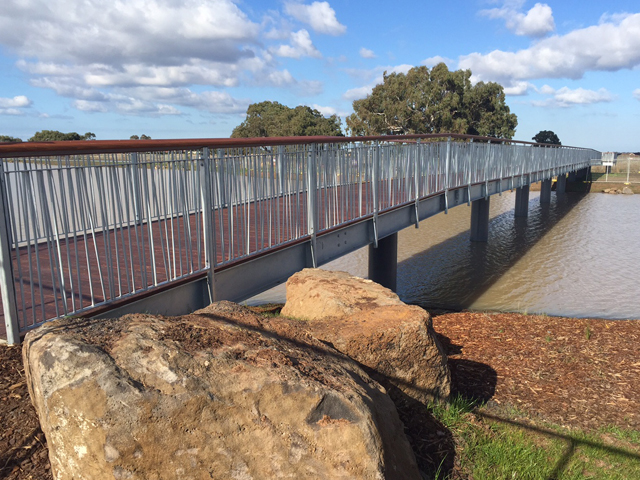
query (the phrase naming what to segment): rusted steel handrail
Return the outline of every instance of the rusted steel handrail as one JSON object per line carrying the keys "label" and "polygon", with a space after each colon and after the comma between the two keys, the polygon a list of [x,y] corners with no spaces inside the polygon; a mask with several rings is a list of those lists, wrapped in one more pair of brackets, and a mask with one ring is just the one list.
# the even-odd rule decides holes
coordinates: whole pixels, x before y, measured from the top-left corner
{"label": "rusted steel handrail", "polygon": [[0,144],[0,158],[17,158],[34,156],[57,155],[78,155],[96,153],[114,153],[170,151],[205,148],[234,148],[289,145],[337,143],[347,143],[380,141],[385,142],[445,139],[447,138],[496,143],[518,144],[571,149],[580,147],[562,146],[501,138],[449,133],[421,134],[343,137],[337,136],[270,137],[242,138],[165,139],[135,140],[91,140],[11,143]]}

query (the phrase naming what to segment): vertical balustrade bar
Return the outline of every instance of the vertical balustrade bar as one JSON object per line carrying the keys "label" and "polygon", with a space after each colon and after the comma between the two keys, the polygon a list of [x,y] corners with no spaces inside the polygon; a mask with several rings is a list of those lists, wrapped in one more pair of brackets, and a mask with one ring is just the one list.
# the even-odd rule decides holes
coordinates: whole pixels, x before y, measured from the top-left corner
{"label": "vertical balustrade bar", "polygon": [[215,274],[214,269],[216,261],[216,252],[214,224],[212,220],[213,210],[212,206],[210,164],[210,153],[207,147],[203,148],[201,159],[199,163],[200,169],[200,177],[202,216],[204,235],[205,263],[208,263],[208,292],[210,302],[216,302],[217,298],[215,284]]}
{"label": "vertical balustrade bar", "polygon": [[0,162],[0,290],[2,301],[8,344],[16,344],[20,343],[20,339],[15,286],[11,253],[11,233],[9,219],[8,203],[6,194],[6,190],[4,168],[4,162]]}
{"label": "vertical balustrade bar", "polygon": [[312,143],[309,147],[307,159],[307,225],[308,233],[311,238],[311,259],[313,268],[317,268],[316,245],[316,239],[318,219],[317,202],[317,185],[316,154],[316,147]]}

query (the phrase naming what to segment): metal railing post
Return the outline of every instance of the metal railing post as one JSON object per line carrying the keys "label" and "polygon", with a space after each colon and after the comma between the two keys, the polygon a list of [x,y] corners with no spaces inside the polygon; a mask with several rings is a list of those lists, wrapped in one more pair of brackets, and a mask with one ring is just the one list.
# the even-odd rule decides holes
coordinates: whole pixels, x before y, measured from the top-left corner
{"label": "metal railing post", "polygon": [[316,245],[316,238],[318,222],[317,199],[317,180],[316,157],[316,145],[310,144],[307,159],[307,193],[308,197],[307,206],[307,221],[308,233],[310,237],[311,256],[313,268],[317,268]]}
{"label": "metal railing post", "polygon": [[202,210],[205,258],[205,262],[209,265],[208,278],[208,287],[209,298],[211,302],[217,301],[215,282],[215,274],[214,270],[216,262],[215,223],[212,219],[213,213],[211,170],[210,165],[211,161],[209,149],[205,147],[203,149],[199,164],[200,168],[200,181]]}
{"label": "metal railing post", "polygon": [[373,219],[374,247],[378,249],[378,233],[377,224],[379,208],[379,188],[381,163],[380,154],[380,146],[378,140],[374,144],[374,158],[372,176]]}
{"label": "metal railing post", "polygon": [[420,185],[421,157],[421,144],[420,139],[417,139],[416,144],[414,159],[414,177],[415,199],[415,228],[419,228],[419,224],[420,220],[419,215]]}
{"label": "metal railing post", "polygon": [[133,196],[134,212],[137,224],[142,224],[142,199],[140,183],[140,172],[137,152],[133,152],[131,155],[131,162],[133,182],[133,190],[134,188]]}
{"label": "metal railing post", "polygon": [[445,210],[445,214],[448,214],[448,193],[450,181],[450,168],[451,146],[451,137],[447,137],[447,144],[445,166],[445,181],[444,190]]}
{"label": "metal railing post", "polygon": [[17,304],[13,271],[11,252],[11,234],[8,211],[4,170],[4,162],[0,161],[0,290],[2,301],[6,330],[8,344],[20,344],[20,335],[17,310]]}

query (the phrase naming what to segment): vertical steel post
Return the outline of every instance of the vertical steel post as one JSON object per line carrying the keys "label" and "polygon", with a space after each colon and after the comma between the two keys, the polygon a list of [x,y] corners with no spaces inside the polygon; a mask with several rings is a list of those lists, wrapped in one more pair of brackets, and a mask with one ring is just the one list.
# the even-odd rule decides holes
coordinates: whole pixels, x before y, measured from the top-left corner
{"label": "vertical steel post", "polygon": [[199,163],[200,171],[200,187],[202,210],[204,240],[205,256],[205,262],[209,265],[208,278],[208,286],[209,300],[213,302],[217,301],[215,282],[215,274],[214,270],[216,261],[215,222],[212,221],[213,211],[211,176],[211,161],[209,149],[205,147],[203,149],[201,158]]}
{"label": "vertical steel post", "polygon": [[379,208],[379,192],[380,170],[380,147],[377,141],[373,144],[374,150],[374,158],[372,176],[372,186],[373,208],[373,213],[374,247],[378,248],[378,236],[377,223]]}
{"label": "vertical steel post", "polygon": [[445,210],[445,214],[448,214],[448,199],[449,181],[450,183],[449,176],[450,165],[451,149],[451,137],[447,137],[447,144],[445,166],[445,181],[444,190]]}
{"label": "vertical steel post", "polygon": [[[131,155],[131,160],[133,183],[133,188],[134,190],[133,195],[134,211],[137,224],[142,224],[142,200],[140,184],[140,172],[137,152],[133,152]],[[146,175],[146,168],[145,173]]]}
{"label": "vertical steel post", "polygon": [[6,190],[4,170],[4,163],[0,160],[0,289],[2,300],[8,344],[16,344],[20,343],[20,336],[18,320],[16,295],[11,252],[11,233],[9,220],[8,201],[6,194]]}
{"label": "vertical steel post", "polygon": [[308,194],[307,211],[308,233],[310,237],[311,259],[313,268],[317,268],[316,245],[316,238],[318,221],[317,198],[317,192],[316,145],[310,144],[307,159],[307,196]]}
{"label": "vertical steel post", "polygon": [[417,139],[416,144],[414,159],[414,169],[415,211],[415,228],[419,228],[419,224],[420,220],[419,215],[420,184],[421,158],[421,144],[420,139]]}

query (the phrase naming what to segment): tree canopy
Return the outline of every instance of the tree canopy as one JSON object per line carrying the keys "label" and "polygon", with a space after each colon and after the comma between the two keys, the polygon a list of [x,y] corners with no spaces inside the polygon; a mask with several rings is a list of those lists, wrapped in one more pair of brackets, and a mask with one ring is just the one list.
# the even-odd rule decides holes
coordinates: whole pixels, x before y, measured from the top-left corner
{"label": "tree canopy", "polygon": [[59,131],[47,130],[43,130],[35,133],[34,136],[28,139],[29,142],[59,141],[88,140],[93,140],[97,137],[94,133],[90,132],[85,133],[84,135],[80,135],[76,132],[64,133]]}
{"label": "tree canopy", "polygon": [[543,130],[538,133],[532,138],[536,143],[540,143],[558,145],[562,145],[557,135],[552,131]]}
{"label": "tree canopy", "polygon": [[503,87],[495,82],[471,84],[471,70],[450,71],[443,62],[430,69],[423,66],[411,68],[407,73],[384,73],[382,84],[378,84],[366,98],[353,102],[354,113],[346,119],[348,130],[353,135],[383,135],[406,134],[457,133],[506,138],[513,138],[517,124],[517,116],[511,113],[505,102]]}
{"label": "tree canopy", "polygon": [[151,137],[145,134],[143,134],[140,136],[136,135],[132,135],[130,136],[130,140],[146,140],[151,139]]}
{"label": "tree canopy", "polygon": [[13,136],[0,135],[0,143],[21,143],[22,141],[20,138],[12,137]]}
{"label": "tree canopy", "polygon": [[343,136],[340,124],[340,119],[336,114],[326,118],[317,110],[306,106],[288,107],[277,102],[265,101],[249,105],[247,110],[246,119],[234,129],[231,136],[233,138],[268,137],[299,136]]}

